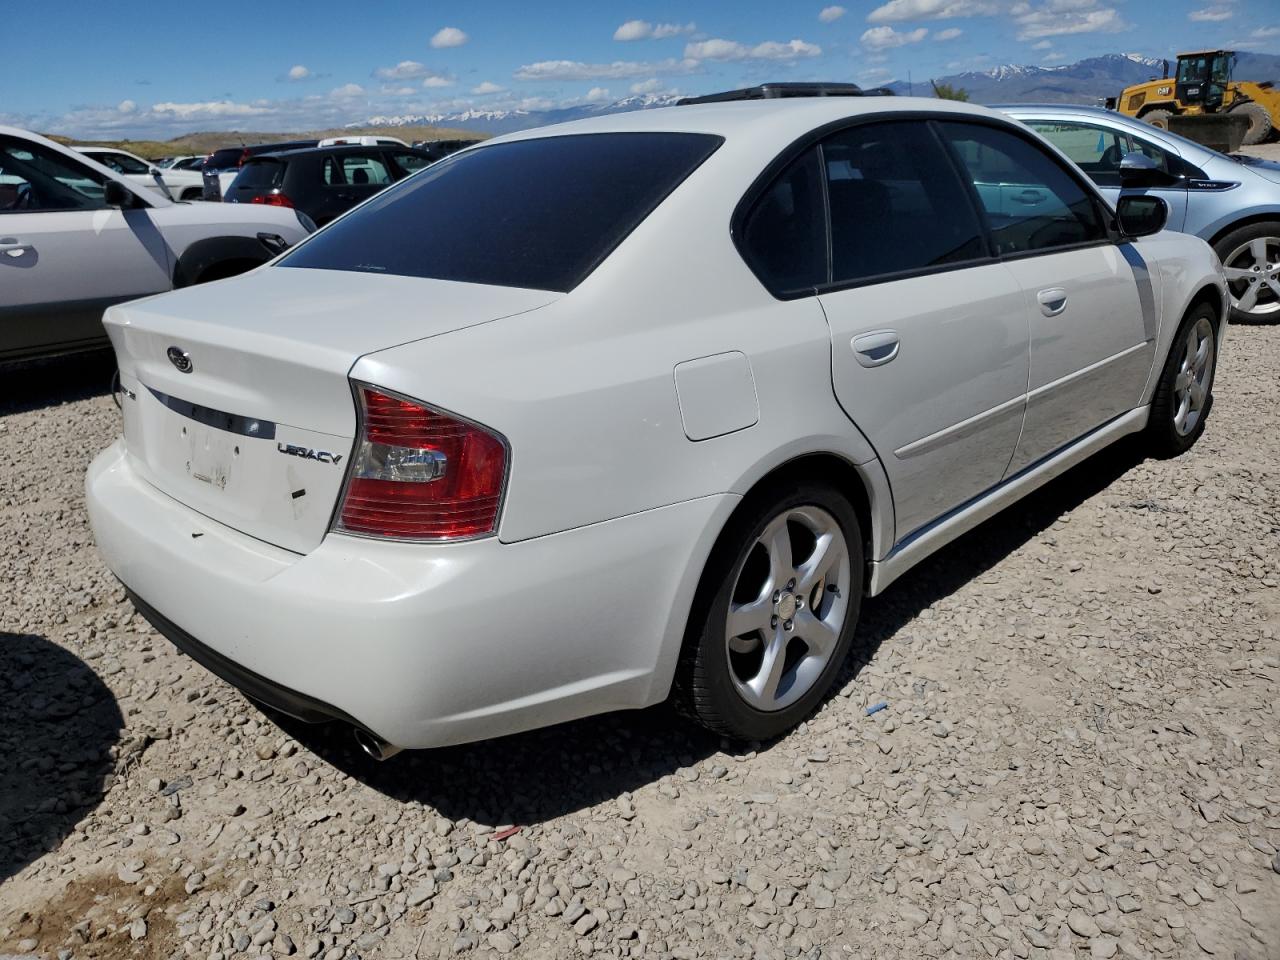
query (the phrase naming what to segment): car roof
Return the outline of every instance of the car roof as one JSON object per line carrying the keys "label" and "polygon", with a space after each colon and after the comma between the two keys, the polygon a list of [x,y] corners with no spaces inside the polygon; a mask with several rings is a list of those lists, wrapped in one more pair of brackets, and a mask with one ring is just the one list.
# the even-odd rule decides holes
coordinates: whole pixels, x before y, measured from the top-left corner
{"label": "car roof", "polygon": [[731,139],[741,136],[753,138],[766,133],[777,139],[792,139],[826,124],[860,116],[905,112],[953,113],[957,115],[1007,119],[989,108],[973,104],[932,98],[883,96],[847,97],[781,98],[683,105],[599,116],[512,133],[485,141],[485,145],[544,137],[582,134],[636,132],[679,132],[712,134]]}
{"label": "car roof", "polygon": [[281,158],[289,158],[312,154],[339,155],[346,153],[362,153],[372,149],[393,149],[399,152],[406,152],[425,155],[425,151],[418,148],[405,147],[395,143],[385,143],[373,145],[350,145],[315,147],[297,147],[274,151],[268,151],[250,157],[250,161],[255,160]]}

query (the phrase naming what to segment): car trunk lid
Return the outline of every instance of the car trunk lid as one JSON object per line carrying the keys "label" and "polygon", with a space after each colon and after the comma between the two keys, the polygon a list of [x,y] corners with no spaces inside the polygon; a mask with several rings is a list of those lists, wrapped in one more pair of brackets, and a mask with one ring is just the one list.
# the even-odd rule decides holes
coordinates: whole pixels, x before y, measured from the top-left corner
{"label": "car trunk lid", "polygon": [[536,309],[558,297],[548,292],[419,279],[315,270],[265,268],[243,277],[142,300],[109,310],[105,320],[120,366],[127,446],[141,473],[157,488],[201,513],[253,537],[303,554],[323,539],[341,491],[356,432],[356,413],[347,373],[363,354]]}

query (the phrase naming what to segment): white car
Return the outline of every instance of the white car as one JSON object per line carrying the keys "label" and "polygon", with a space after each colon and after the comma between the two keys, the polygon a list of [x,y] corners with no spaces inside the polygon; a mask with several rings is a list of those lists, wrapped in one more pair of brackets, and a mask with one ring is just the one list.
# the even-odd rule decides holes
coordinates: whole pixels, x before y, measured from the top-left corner
{"label": "white car", "polygon": [[[863,595],[880,593],[921,558],[1114,440],[1141,431],[1160,456],[1185,451],[1204,429],[1227,301],[1220,264],[1203,240],[1161,230],[1164,202],[1136,197],[1114,212],[1077,168],[1024,126],[980,107],[927,99],[824,97],[699,104],[608,116],[504,136],[442,161],[369,200],[267,267],[235,280],[110,309],[106,319],[125,390],[123,437],[96,458],[87,475],[87,504],[98,548],[153,625],[196,659],[258,699],[305,719],[345,719],[373,756],[485,738],[668,698],[713,730],[750,741],[774,737],[805,717],[826,694],[851,643]],[[1055,197],[1028,216],[983,186],[1011,181]]]}
{"label": "white car", "polygon": [[108,167],[133,183],[144,187],[170,200],[191,201],[202,199],[203,179],[199,171],[162,168],[129,152],[114,148],[91,146],[73,146],[73,149]]}
{"label": "white car", "polygon": [[140,187],[92,159],[32,133],[0,125],[0,362],[104,346],[103,310],[111,304],[192,284],[226,277],[264,263],[315,229],[305,215],[281,208],[174,203]]}
{"label": "white car", "polygon": [[318,147],[347,146],[397,146],[409,148],[409,144],[398,138],[387,136],[367,136],[334,137],[319,140]]}

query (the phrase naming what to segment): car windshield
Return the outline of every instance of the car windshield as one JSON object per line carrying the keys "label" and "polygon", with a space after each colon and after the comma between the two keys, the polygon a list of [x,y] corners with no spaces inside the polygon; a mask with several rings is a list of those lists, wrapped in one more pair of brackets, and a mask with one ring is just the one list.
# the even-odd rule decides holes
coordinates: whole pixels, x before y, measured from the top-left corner
{"label": "car windshield", "polygon": [[468,151],[436,164],[386,192],[328,228],[281,261],[280,266],[368,272],[567,292],[575,287],[722,143],[719,137],[702,134],[636,132],[553,136],[515,141]]}

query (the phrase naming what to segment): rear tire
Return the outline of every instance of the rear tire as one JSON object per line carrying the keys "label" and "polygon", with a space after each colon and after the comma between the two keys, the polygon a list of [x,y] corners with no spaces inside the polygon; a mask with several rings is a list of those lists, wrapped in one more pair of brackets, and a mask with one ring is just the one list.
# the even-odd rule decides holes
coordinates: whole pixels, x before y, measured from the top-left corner
{"label": "rear tire", "polygon": [[855,512],[847,498],[822,483],[794,482],[772,484],[752,494],[736,512],[713,551],[696,594],[675,679],[675,706],[711,731],[739,740],[768,740],[780,735],[806,718],[828,692],[847,654],[858,619],[863,585],[863,540]]}
{"label": "rear tire", "polygon": [[1173,114],[1170,110],[1156,109],[1144,113],[1139,119],[1159,129],[1165,130],[1169,130],[1169,121]]}
{"label": "rear tire", "polygon": [[194,201],[201,200],[203,196],[203,192],[202,188],[191,188],[184,191],[180,196],[180,200],[189,202]]}
{"label": "rear tire", "polygon": [[1249,120],[1249,126],[1242,141],[1243,145],[1255,145],[1265,142],[1271,134],[1273,127],[1273,120],[1268,111],[1259,103],[1251,101],[1230,108],[1229,114],[1247,116]]}
{"label": "rear tire", "polygon": [[1202,433],[1213,403],[1212,390],[1217,361],[1218,319],[1216,310],[1208,304],[1199,304],[1190,310],[1176,333],[1155,391],[1146,433],[1152,456],[1164,459],[1180,455],[1193,446]]}

